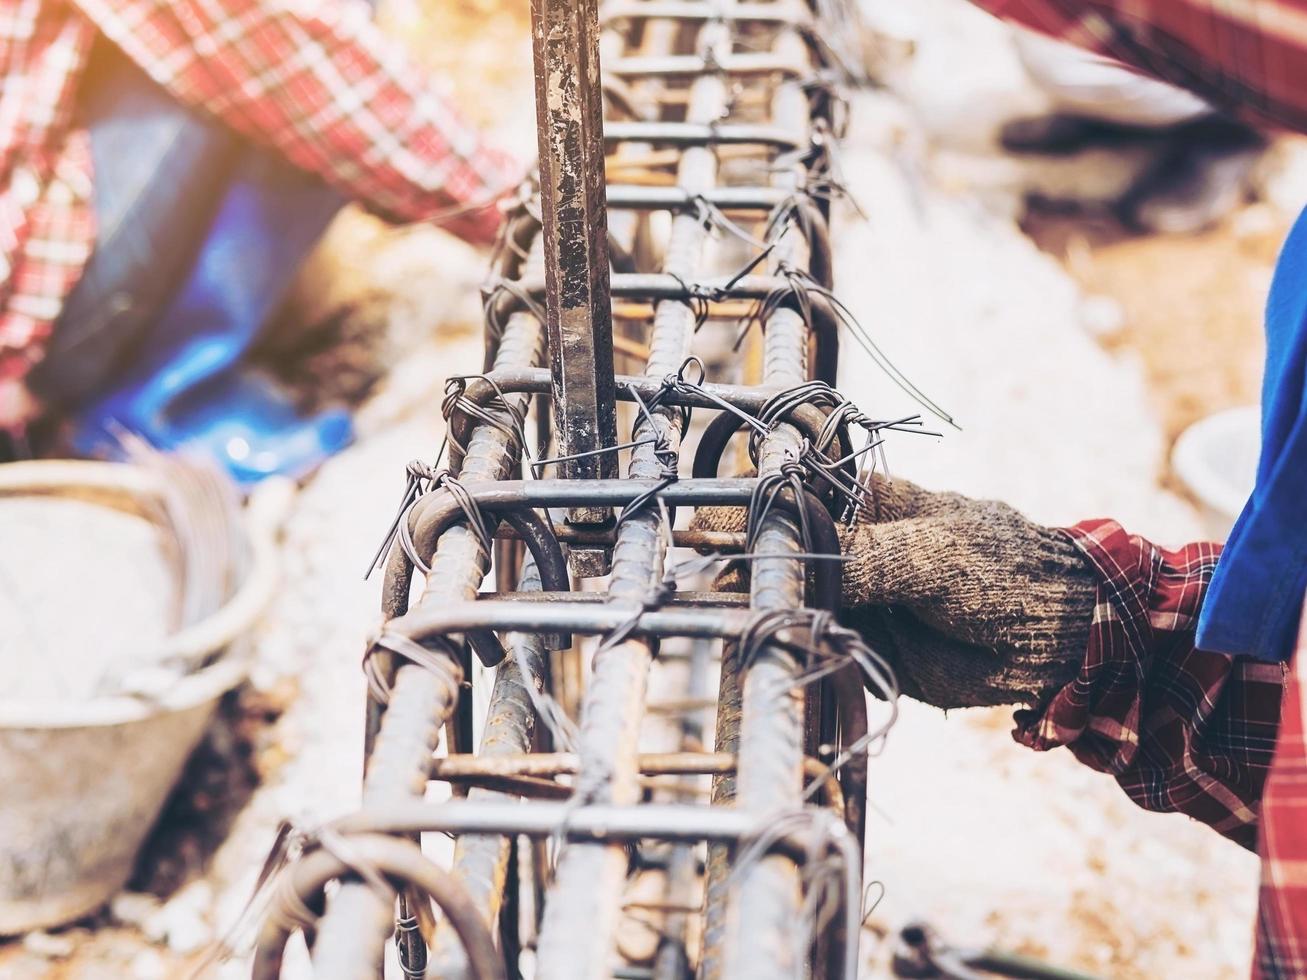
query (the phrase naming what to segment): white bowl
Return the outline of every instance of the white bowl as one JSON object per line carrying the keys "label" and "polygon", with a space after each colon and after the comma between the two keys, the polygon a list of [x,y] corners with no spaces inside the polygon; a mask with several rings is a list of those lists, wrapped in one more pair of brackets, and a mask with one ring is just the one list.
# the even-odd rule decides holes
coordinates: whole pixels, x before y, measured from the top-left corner
{"label": "white bowl", "polygon": [[[178,681],[172,688],[149,700],[125,696],[77,700],[23,700],[0,697],[0,782],[6,789],[0,809],[0,936],[57,925],[87,914],[108,900],[128,878],[138,851],[221,698],[247,676],[247,637],[271,598],[276,585],[276,555],[272,539],[247,526],[251,557],[237,591],[220,610],[163,641],[169,658],[207,657],[208,665]],[[159,494],[156,475],[134,466],[83,461],[38,461],[0,466],[0,496],[76,492],[128,499]]]}
{"label": "white bowl", "polygon": [[1260,447],[1260,411],[1255,405],[1222,411],[1205,418],[1190,426],[1181,434],[1174,447],[1171,460],[1176,475],[1200,504],[1205,530],[1215,540],[1225,542],[1254,485]]}

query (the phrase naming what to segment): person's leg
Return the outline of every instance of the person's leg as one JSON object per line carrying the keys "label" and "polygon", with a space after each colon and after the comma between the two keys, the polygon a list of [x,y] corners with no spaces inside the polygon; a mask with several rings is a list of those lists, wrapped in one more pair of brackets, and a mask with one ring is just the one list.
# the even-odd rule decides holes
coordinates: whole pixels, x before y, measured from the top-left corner
{"label": "person's leg", "polygon": [[[98,49],[81,94],[80,118],[91,134],[98,233],[95,252],[58,321],[47,353],[29,383],[48,408],[78,414],[73,447],[86,454],[114,455],[117,430],[129,428],[161,448],[173,448],[237,416],[245,430],[244,443],[281,438],[281,448],[262,451],[263,472],[305,469],[348,441],[349,423],[337,413],[309,421],[299,419],[270,382],[228,376],[285,295],[302,262],[344,202],[336,192],[266,152],[251,148],[227,129],[180,104],[107,43]],[[257,477],[222,451],[231,438],[205,447],[245,479]]]}
{"label": "person's leg", "polygon": [[284,297],[301,264],[341,206],[339,195],[255,150],[246,150],[240,159],[190,266],[168,301],[155,312],[145,344],[115,385],[112,399],[125,409],[123,394],[136,404],[140,422],[166,413],[172,401],[239,362],[270,315]]}
{"label": "person's leg", "polygon": [[347,412],[333,411],[302,419],[272,379],[240,368],[240,362],[285,296],[302,263],[344,202],[337,193],[265,152],[249,148],[243,154],[188,276],[151,325],[147,346],[114,391],[85,410],[73,443],[82,453],[111,454],[119,426],[140,433],[159,448],[188,447],[214,457],[244,484],[275,474],[302,476],[349,442],[353,434]]}
{"label": "person's leg", "polygon": [[1043,116],[1015,120],[1005,125],[999,140],[1009,152],[1063,155],[1094,148],[1147,145],[1157,150],[1156,157],[1114,207],[1121,222],[1142,231],[1192,233],[1209,225],[1236,206],[1246,193],[1250,173],[1266,141],[1256,130],[1220,114],[1194,94],[1140,74],[1108,59],[1024,29],[1014,29],[1014,44],[1031,80],[1049,96],[1053,111]]}
{"label": "person's leg", "polygon": [[98,230],[96,247],[82,277],[70,295],[53,332],[45,357],[28,378],[32,389],[45,403],[56,408],[74,407],[103,392],[137,353],[149,328],[193,262],[221,200],[240,152],[240,144],[228,130],[179,105],[118,51],[104,42],[96,51],[81,92],[80,121],[90,132],[94,169],[94,204]]}

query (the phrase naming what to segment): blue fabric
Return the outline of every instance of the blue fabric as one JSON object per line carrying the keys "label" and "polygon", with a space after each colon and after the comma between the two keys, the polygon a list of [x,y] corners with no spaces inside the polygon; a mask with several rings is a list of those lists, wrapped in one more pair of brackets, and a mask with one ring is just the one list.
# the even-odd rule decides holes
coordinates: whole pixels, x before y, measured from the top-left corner
{"label": "blue fabric", "polygon": [[348,412],[340,408],[302,419],[271,379],[239,367],[240,361],[285,293],[299,267],[343,201],[328,187],[289,171],[285,164],[249,152],[241,161],[191,271],[172,300],[153,321],[144,348],[110,394],[81,410],[73,437],[74,449],[85,455],[116,455],[121,428],[137,433],[157,448],[199,451],[221,463],[238,483],[247,486],[274,474],[302,478],[353,440]]}
{"label": "blue fabric", "polygon": [[1271,661],[1289,659],[1307,585],[1307,210],[1303,211],[1287,239],[1275,271],[1266,311],[1267,354],[1262,396],[1262,445],[1254,490],[1235,525],[1219,561],[1200,616],[1196,643],[1201,649]]}
{"label": "blue fabric", "polygon": [[350,441],[353,427],[343,408],[303,418],[272,379],[244,367],[241,361],[289,287],[303,261],[343,203],[342,195],[266,152],[248,146],[215,122],[179,104],[115,49],[97,48],[90,85],[79,111],[91,139],[98,238],[94,254],[57,323],[48,353],[30,380],[45,400],[76,411],[72,445],[82,455],[118,456],[121,432],[128,429],[160,449],[186,448],[214,458],[244,485],[274,474],[302,477]]}
{"label": "blue fabric", "polygon": [[66,302],[43,359],[29,376],[29,384],[45,403],[74,409],[106,393],[137,358],[157,317],[193,265],[235,169],[243,147],[230,131],[179,104],[116,49],[98,46],[87,77],[95,79],[80,102],[79,121],[90,132],[98,242],[87,266]]}

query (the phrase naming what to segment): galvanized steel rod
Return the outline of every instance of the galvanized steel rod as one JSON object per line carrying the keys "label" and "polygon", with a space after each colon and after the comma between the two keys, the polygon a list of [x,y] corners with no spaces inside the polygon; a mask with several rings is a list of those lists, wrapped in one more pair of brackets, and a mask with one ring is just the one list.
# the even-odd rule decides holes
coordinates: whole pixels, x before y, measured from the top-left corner
{"label": "galvanized steel rod", "polygon": [[[396,670],[389,703],[381,717],[381,725],[366,765],[363,793],[365,806],[421,798],[426,786],[431,757],[442,728],[454,709],[462,676],[461,665],[449,658],[445,675],[408,663]],[[383,952],[373,941],[376,932],[361,925],[393,914],[391,907],[373,890],[361,882],[345,882],[328,904],[313,952],[316,975],[325,980],[375,980]],[[463,526],[446,530],[433,557],[422,601],[437,604],[452,599],[472,599],[483,580],[490,556],[483,554],[475,534]],[[474,432],[461,470],[468,479],[499,480],[509,475],[514,457],[508,436],[495,426],[481,425]],[[541,325],[528,315],[512,318],[497,351],[496,367],[523,367],[536,361]]]}
{"label": "galvanized steel rod", "polygon": [[[759,817],[799,805],[803,788],[804,691],[795,684],[801,665],[791,653],[769,643],[744,670],[736,806]],[[806,954],[799,940],[803,937],[801,881],[792,863],[765,856],[733,870],[737,882],[729,895],[724,976],[729,980],[784,980],[804,973]],[[775,557],[753,562],[751,592],[754,609],[786,609],[803,605],[804,565],[789,556],[804,549],[795,522],[774,510],[766,517],[756,540],[755,554]],[[764,381],[788,387],[807,380],[808,324],[793,310],[777,309],[767,323],[764,341]],[[793,424],[780,423],[763,440],[757,467],[761,477],[777,473],[801,457],[803,438]],[[772,111],[774,120],[806,126],[809,110],[805,95],[797,85],[783,84],[777,88]],[[775,263],[800,259],[798,242],[790,235],[773,256]],[[803,175],[798,167],[791,173],[780,173],[776,179],[783,186],[797,186]],[[788,43],[801,47],[802,43],[791,32]],[[784,32],[775,48],[786,47]]]}
{"label": "galvanized steel rod", "polygon": [[[536,718],[529,686],[541,691],[547,675],[547,653],[538,633],[513,633],[505,640],[515,650],[515,655],[506,660],[497,670],[477,758],[491,765],[498,759],[517,757],[530,750]],[[466,890],[478,914],[493,929],[503,903],[511,841],[505,835],[459,835],[454,850],[452,875]],[[447,980],[479,980],[470,973],[468,957],[461,940],[446,919],[441,921],[432,947],[427,974]],[[524,564],[519,587],[526,592],[540,590],[540,576],[529,557]],[[509,794],[474,788],[467,794],[469,802],[507,801],[514,798]]]}

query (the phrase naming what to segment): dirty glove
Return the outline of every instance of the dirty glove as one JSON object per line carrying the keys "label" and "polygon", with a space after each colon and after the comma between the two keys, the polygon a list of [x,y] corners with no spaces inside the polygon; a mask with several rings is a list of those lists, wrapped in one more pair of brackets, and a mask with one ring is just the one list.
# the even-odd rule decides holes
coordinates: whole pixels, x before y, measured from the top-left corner
{"label": "dirty glove", "polygon": [[[902,479],[875,482],[874,522],[842,528],[844,623],[859,630],[873,647],[892,664],[905,694],[943,708],[1018,703],[1041,705],[1075,676],[1086,650],[1096,594],[1096,578],[1072,540],[1062,532],[1035,524],[1002,502],[973,500],[954,493],[930,493]],[[742,530],[745,512],[739,508],[701,508],[694,525],[707,529]]]}

